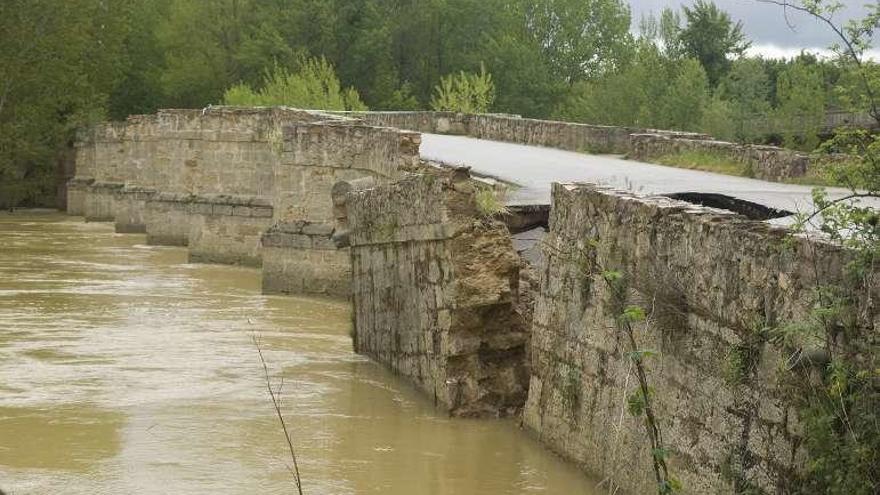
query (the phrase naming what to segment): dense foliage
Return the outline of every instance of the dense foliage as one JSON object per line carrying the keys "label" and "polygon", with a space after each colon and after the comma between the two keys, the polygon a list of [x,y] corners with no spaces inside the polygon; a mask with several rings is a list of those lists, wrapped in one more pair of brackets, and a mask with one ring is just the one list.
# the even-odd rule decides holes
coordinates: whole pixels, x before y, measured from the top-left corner
{"label": "dense foliage", "polygon": [[333,67],[324,58],[303,60],[299,64],[299,71],[291,72],[285,68],[278,66],[266,71],[258,89],[254,89],[249,84],[239,83],[226,91],[222,102],[227,105],[244,106],[288,106],[300,108],[336,110],[365,110],[366,106],[361,101],[356,91],[352,88],[343,89]]}
{"label": "dense foliage", "polygon": [[431,109],[438,111],[452,111],[466,113],[486,113],[490,109],[495,97],[495,90],[491,75],[486,72],[483,66],[479,74],[466,73],[462,71],[458,74],[443,77],[436,89],[435,94],[431,101]]}
{"label": "dense foliage", "polygon": [[[821,61],[806,55],[789,62],[743,57],[748,44],[739,25],[710,1],[700,0],[680,11],[667,10],[640,22],[640,35],[631,34],[631,14],[626,0],[171,0],[73,0],[64,2],[5,0],[0,9],[0,206],[32,204],[52,194],[58,152],[72,140],[74,128],[94,120],[151,112],[160,107],[198,107],[227,102],[385,109],[457,108],[615,124],[702,131],[737,140],[772,139],[808,150],[816,145],[815,133],[827,108],[865,107],[869,99],[851,62]],[[317,77],[327,81],[321,97],[306,86]]]}

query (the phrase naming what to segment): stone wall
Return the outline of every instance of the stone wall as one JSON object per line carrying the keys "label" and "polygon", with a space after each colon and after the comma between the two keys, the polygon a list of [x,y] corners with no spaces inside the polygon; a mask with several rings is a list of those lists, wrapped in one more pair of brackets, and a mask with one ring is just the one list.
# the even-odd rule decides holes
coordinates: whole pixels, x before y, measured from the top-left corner
{"label": "stone wall", "polygon": [[746,145],[713,140],[705,134],[597,125],[523,118],[515,115],[493,114],[467,114],[423,111],[419,112],[350,112],[344,113],[374,124],[415,130],[428,133],[462,135],[476,138],[547,147],[582,152],[626,154],[631,159],[650,162],[662,156],[687,151],[699,151],[719,154],[744,163],[758,180],[783,181],[807,175],[811,162],[810,156],[796,151],[772,146]]}
{"label": "stone wall", "polygon": [[773,181],[783,181],[807,175],[811,162],[810,156],[799,152],[773,146],[745,145],[722,141],[689,139],[652,133],[632,134],[632,149],[628,156],[635,160],[650,162],[660,157],[686,152],[699,152],[726,157],[732,160],[743,163],[752,176],[758,179]]}
{"label": "stone wall", "polygon": [[[342,114],[353,116],[372,124],[413,130],[428,133],[463,135],[475,138],[547,147],[580,152],[625,154],[631,151],[630,135],[647,132],[643,129],[524,118],[516,115],[502,114],[464,114],[452,112],[346,112]],[[708,139],[707,135],[672,131],[655,131],[661,134],[696,139]]]}
{"label": "stone wall", "polygon": [[[95,221],[114,221],[118,232],[146,232],[148,243],[189,246],[191,261],[261,264],[264,254],[269,260],[264,271],[266,291],[295,292],[348,295],[349,255],[334,250],[330,241],[334,219],[330,190],[335,182],[369,176],[388,180],[419,167],[419,133],[372,126],[351,118],[298,109],[213,107],[202,110],[162,110],[153,115],[133,116],[124,122],[100,124],[80,134],[76,148],[78,171],[70,186],[69,211]],[[287,228],[297,223],[310,225],[308,234]],[[277,223],[263,250],[261,236]],[[302,235],[311,236],[307,243],[302,242]]]}
{"label": "stone wall", "polygon": [[513,308],[516,302],[519,261],[505,225],[477,218],[472,184],[466,174],[449,177],[426,175],[411,176],[393,184],[349,193],[346,198],[347,221],[350,229],[356,352],[368,355],[408,378],[454,416],[493,416],[509,414],[522,406],[526,391],[525,347],[528,335]]}
{"label": "stone wall", "polygon": [[[155,191],[187,197],[191,196],[224,194],[260,198],[271,198],[274,193],[274,175],[282,145],[282,126],[298,122],[340,119],[319,113],[283,108],[253,109],[218,107],[201,110],[162,110],[152,115],[138,115],[130,117],[124,122],[100,124],[80,134],[77,144],[77,182],[118,183],[126,185],[126,191]],[[132,210],[143,203],[124,200],[130,211],[122,214],[117,223],[126,231],[146,230],[146,226],[134,224],[142,215]],[[83,187],[81,196],[90,196],[94,188]],[[78,210],[79,199],[74,198],[73,209]],[[88,216],[99,217],[91,211],[83,211]]]}
{"label": "stone wall", "polygon": [[84,216],[85,212],[85,208],[86,198],[89,193],[91,184],[95,181],[89,178],[79,178],[75,177],[68,182],[67,189],[67,201],[66,210],[69,215]]}
{"label": "stone wall", "polygon": [[453,112],[417,111],[370,111],[368,112],[340,112],[340,114],[357,118],[367,123],[375,125],[428,133],[458,135],[470,135],[470,119],[469,115]]}
{"label": "stone wall", "polygon": [[124,183],[114,182],[95,182],[87,186],[87,192],[83,197],[83,215],[87,221],[98,222],[111,222],[115,220],[116,202],[117,193],[124,187]]}
{"label": "stone wall", "polygon": [[331,240],[335,221],[331,191],[335,183],[365,177],[373,177],[379,180],[390,180],[419,167],[420,134],[389,128],[371,126],[356,121],[297,123],[283,128],[283,150],[275,171],[273,200],[275,225],[263,237],[263,290],[267,293],[309,293],[348,297],[350,293],[350,262],[347,252],[338,250]]}
{"label": "stone wall", "polygon": [[[833,246],[800,238],[786,244],[787,231],[729,213],[662,198],[638,198],[625,193],[584,186],[554,185],[550,235],[545,240],[546,265],[541,275],[532,328],[530,389],[523,423],[551,448],[580,465],[598,479],[608,479],[628,493],[656,493],[644,420],[628,414],[627,401],[636,387],[629,345],[614,323],[623,304],[640,305],[648,314],[648,328],[639,332],[638,348],[653,350],[657,356],[646,360],[653,399],[667,448],[671,449],[671,469],[689,494],[742,493],[746,486],[780,494],[804,467],[806,457],[799,436],[801,429],[788,385],[792,380],[809,383],[809,371],[792,368],[791,356],[810,355],[811,348],[784,350],[767,342],[762,330],[793,321],[802,321],[808,316],[817,277],[827,283],[840,284],[844,253]],[[880,296],[877,285],[856,291],[865,301],[849,339],[876,343],[877,308],[869,302]],[[627,301],[617,300],[602,275],[605,270],[618,270],[629,287]],[[731,360],[747,350],[749,364],[739,376],[731,376]]]}

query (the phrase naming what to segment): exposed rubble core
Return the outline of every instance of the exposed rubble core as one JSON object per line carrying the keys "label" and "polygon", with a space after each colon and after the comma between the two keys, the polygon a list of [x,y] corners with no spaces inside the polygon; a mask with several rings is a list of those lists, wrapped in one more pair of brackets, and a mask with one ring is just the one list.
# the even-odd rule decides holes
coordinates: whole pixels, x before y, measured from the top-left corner
{"label": "exposed rubble core", "polygon": [[484,219],[477,214],[473,186],[466,174],[459,171],[448,177],[428,175],[410,176],[396,183],[349,193],[346,203],[350,230],[355,321],[355,349],[386,365],[415,382],[441,406],[455,416],[506,416],[519,411],[525,398],[527,379],[525,360],[528,332],[515,308],[518,298],[519,260],[506,227],[500,222]]}

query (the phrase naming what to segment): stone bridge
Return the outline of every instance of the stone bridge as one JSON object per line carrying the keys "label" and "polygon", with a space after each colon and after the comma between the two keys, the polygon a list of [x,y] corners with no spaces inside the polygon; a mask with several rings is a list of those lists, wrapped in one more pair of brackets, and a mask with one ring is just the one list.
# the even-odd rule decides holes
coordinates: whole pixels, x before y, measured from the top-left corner
{"label": "stone bridge", "polygon": [[[880,321],[878,281],[847,282],[841,275],[849,254],[838,247],[808,238],[789,239],[787,229],[764,221],[768,211],[809,200],[808,189],[573,153],[585,150],[640,156],[654,146],[720,146],[706,136],[533,120],[503,115],[472,116],[427,112],[328,113],[281,108],[249,109],[220,107],[203,110],[168,110],[84,131],[77,146],[77,172],[69,187],[68,211],[92,221],[114,221],[119,232],[146,232],[148,243],[187,246],[192,260],[261,266],[264,291],[351,297],[355,348],[406,377],[452,415],[486,417],[521,415],[523,426],[553,450],[628,494],[656,492],[644,422],[625,413],[634,384],[630,347],[615,328],[619,302],[609,292],[603,273],[614,269],[627,280],[626,303],[645,307],[650,317],[637,345],[657,353],[648,371],[674,472],[688,494],[735,493],[747,486],[774,493],[797,478],[808,462],[791,382],[808,384],[821,362],[791,362],[791,356],[820,355],[819,349],[782,347],[756,337],[758,329],[798,321],[808,315],[818,279],[851,292],[863,310],[852,316],[849,329],[830,340],[835,353],[859,353],[857,342],[875,342]],[[771,176],[796,170],[799,158],[776,151],[748,155]],[[486,208],[485,196],[497,194],[497,180],[518,184],[508,200],[510,210]],[[630,192],[582,183],[550,184],[554,181],[622,182]],[[858,357],[880,366],[876,352]]]}

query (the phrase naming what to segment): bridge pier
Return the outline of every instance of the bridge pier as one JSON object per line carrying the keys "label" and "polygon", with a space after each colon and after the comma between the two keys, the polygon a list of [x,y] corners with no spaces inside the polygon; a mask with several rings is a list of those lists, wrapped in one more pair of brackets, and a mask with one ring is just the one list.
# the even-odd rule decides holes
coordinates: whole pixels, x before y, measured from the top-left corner
{"label": "bridge pier", "polygon": [[145,215],[147,206],[147,202],[155,196],[156,192],[155,190],[133,186],[127,186],[117,192],[114,208],[115,210],[114,215],[115,231],[118,233],[146,233],[146,220]]}
{"label": "bridge pier", "polygon": [[115,222],[116,200],[117,193],[125,186],[121,183],[113,182],[96,182],[86,187],[83,197],[83,215],[88,222]]}
{"label": "bridge pier", "polygon": [[70,183],[68,213],[85,215],[88,221],[114,221],[118,232],[146,233],[148,244],[188,247],[190,261],[262,266],[266,257],[264,285],[267,292],[306,293],[347,296],[349,292],[350,261],[346,252],[337,250],[331,240],[334,219],[330,191],[335,182],[365,176],[386,180],[419,167],[419,133],[366,125],[354,119],[319,112],[280,108],[261,109],[219,107],[203,110],[164,110],[149,116],[133,116],[123,123],[106,123],[80,135],[77,144],[77,175]]}
{"label": "bridge pier", "polygon": [[185,247],[189,245],[189,238],[194,220],[192,200],[191,196],[171,193],[158,193],[145,202],[144,218],[147,244],[162,246],[180,246]]}
{"label": "bridge pier", "polygon": [[269,294],[301,294],[305,293],[320,294],[339,297],[347,297],[350,293],[350,263],[348,249],[338,249],[331,238],[335,228],[331,225],[320,223],[293,222],[274,224],[262,237],[263,268],[262,275],[263,292]]}
{"label": "bridge pier", "polygon": [[262,266],[262,254],[260,244],[261,235],[272,223],[273,208],[268,200],[261,198],[224,197],[197,198],[192,206],[191,230],[188,236],[189,258],[190,262],[233,264],[258,267]]}

